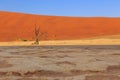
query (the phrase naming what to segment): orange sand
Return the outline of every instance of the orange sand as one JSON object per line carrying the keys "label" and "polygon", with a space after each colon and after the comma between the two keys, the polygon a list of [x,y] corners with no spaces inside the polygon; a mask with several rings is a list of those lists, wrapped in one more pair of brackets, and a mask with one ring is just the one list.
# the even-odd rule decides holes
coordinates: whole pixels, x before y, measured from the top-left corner
{"label": "orange sand", "polygon": [[120,18],[114,18],[96,17],[68,17],[50,16],[34,15],[28,14],[16,13],[10,12],[6,12],[0,11],[0,41],[14,41],[20,39],[34,40],[34,32],[35,24],[40,27],[41,32],[47,32],[45,37],[42,39],[55,40],[67,40],[87,38],[99,36],[120,35]]}

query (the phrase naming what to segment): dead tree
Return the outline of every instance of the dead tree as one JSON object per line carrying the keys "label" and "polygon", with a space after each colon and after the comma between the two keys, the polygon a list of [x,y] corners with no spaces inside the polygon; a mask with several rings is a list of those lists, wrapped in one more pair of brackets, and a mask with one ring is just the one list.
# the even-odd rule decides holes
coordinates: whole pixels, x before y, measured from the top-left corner
{"label": "dead tree", "polygon": [[35,25],[35,40],[36,38],[35,43],[37,45],[39,45],[39,36],[40,28],[37,28],[36,23]]}
{"label": "dead tree", "polygon": [[39,39],[43,40],[41,39],[47,39],[47,35],[46,34],[48,33],[44,32],[40,32],[40,27],[37,27],[35,23],[35,31],[34,29],[35,35],[35,42],[32,44],[39,45]]}

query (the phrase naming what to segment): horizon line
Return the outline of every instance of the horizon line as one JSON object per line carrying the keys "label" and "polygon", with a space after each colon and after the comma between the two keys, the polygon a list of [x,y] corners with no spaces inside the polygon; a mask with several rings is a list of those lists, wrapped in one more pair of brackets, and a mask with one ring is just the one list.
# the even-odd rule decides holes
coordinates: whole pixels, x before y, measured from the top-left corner
{"label": "horizon line", "polygon": [[0,12],[4,12],[13,13],[21,14],[32,15],[41,16],[45,16],[58,17],[66,17],[79,18],[79,17],[82,18],[120,18],[120,17],[110,16],[71,16],[67,15],[69,16],[65,15],[53,15],[49,14],[51,15],[47,14],[43,14],[31,13],[27,12],[29,13],[25,12],[13,11],[1,10],[0,11]]}

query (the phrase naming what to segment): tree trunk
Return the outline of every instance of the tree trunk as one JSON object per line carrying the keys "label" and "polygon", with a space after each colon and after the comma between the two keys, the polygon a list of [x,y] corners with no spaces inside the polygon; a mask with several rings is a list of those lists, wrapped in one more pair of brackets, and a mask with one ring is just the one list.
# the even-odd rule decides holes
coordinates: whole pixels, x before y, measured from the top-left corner
{"label": "tree trunk", "polygon": [[36,44],[39,45],[39,39],[37,35],[36,38]]}

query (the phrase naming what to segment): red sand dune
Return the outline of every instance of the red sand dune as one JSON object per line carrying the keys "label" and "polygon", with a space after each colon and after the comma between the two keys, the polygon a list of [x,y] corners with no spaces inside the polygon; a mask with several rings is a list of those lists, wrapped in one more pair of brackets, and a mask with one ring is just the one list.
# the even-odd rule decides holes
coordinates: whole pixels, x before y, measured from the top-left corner
{"label": "red sand dune", "polygon": [[118,35],[120,34],[120,18],[114,18],[96,17],[66,17],[50,16],[34,15],[28,14],[16,13],[10,12],[6,12],[0,11],[0,41],[13,41],[18,39],[22,39],[33,40],[35,35],[34,36],[34,32],[35,24],[40,27],[40,31],[43,32],[47,32],[46,35],[47,35],[47,39],[51,40],[55,40],[64,39],[64,40],[69,39],[75,39],[88,38],[98,36]]}

